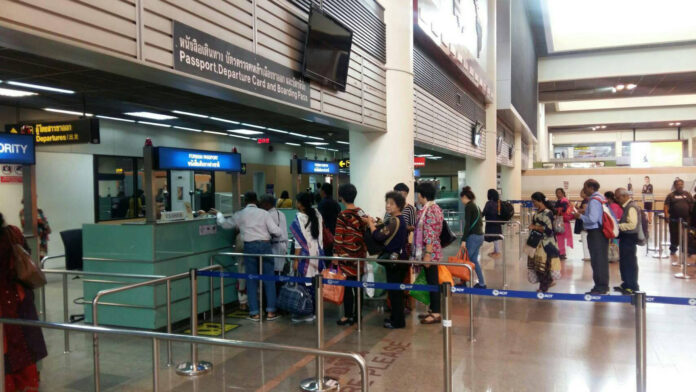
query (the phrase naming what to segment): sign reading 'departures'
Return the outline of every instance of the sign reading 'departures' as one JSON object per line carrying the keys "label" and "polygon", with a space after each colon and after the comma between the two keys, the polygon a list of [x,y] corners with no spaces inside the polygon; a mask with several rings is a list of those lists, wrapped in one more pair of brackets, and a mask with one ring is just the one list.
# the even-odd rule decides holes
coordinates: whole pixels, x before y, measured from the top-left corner
{"label": "sign reading 'departures'", "polygon": [[0,163],[8,164],[35,165],[35,158],[34,137],[31,135],[5,134],[0,134]]}
{"label": "sign reading 'departures'", "polygon": [[213,80],[297,105],[310,107],[309,90],[309,83],[304,80],[300,73],[249,51],[178,22],[173,21],[173,43],[174,69],[198,76]]}
{"label": "sign reading 'departures'", "polygon": [[99,120],[95,118],[88,118],[71,121],[47,122],[24,122],[17,124],[9,124],[5,126],[5,132],[12,134],[20,134],[35,135],[36,144],[41,145],[52,145],[89,143],[96,144],[100,144],[100,139]]}
{"label": "sign reading 'departures'", "polygon": [[334,162],[316,161],[310,160],[299,160],[299,174],[338,174],[338,164]]}
{"label": "sign reading 'departures'", "polygon": [[195,170],[216,171],[241,172],[241,155],[237,153],[218,152],[164,147],[158,147],[154,149],[155,169],[162,170]]}

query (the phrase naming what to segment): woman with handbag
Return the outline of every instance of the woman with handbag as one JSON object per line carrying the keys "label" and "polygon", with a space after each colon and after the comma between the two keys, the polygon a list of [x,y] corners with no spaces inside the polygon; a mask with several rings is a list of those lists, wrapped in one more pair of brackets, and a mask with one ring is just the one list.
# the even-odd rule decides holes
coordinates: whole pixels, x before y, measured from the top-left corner
{"label": "woman with handbag", "polygon": [[465,207],[465,220],[462,238],[461,248],[462,252],[467,251],[471,260],[476,266],[475,270],[479,281],[473,287],[486,289],[485,278],[479,260],[479,251],[484,239],[482,227],[482,215],[480,210],[475,203],[475,195],[469,186],[465,186],[460,193],[460,198]]}
{"label": "woman with handbag", "polygon": [[[421,260],[427,262],[439,262],[442,258],[442,246],[440,239],[442,232],[444,216],[440,207],[435,203],[436,189],[434,185],[426,182],[419,185],[417,191],[418,202],[423,206],[419,212],[416,227],[414,239],[414,256],[415,260]],[[419,315],[422,324],[433,324],[440,323],[442,319],[440,313],[440,292],[430,292],[430,298],[429,313]],[[425,266],[426,281],[430,285],[439,285],[440,278],[437,265]]]}
{"label": "woman with handbag", "polygon": [[[313,277],[321,272],[324,267],[324,261],[315,256],[324,256],[323,245],[323,220],[321,215],[316,208],[312,206],[314,199],[310,193],[303,192],[297,195],[297,205],[298,211],[295,219],[289,227],[294,238],[296,255],[315,257],[315,258],[294,259],[294,268],[298,276],[307,277]],[[301,322],[313,321],[316,317],[313,313],[308,315],[292,315],[292,322],[296,323]],[[309,290],[312,295],[314,295],[314,290]]]}
{"label": "woman with handbag", "polygon": [[[372,236],[376,241],[384,244],[384,250],[377,259],[386,260],[383,264],[386,270],[388,283],[403,283],[409,268],[408,264],[398,263],[389,263],[388,260],[408,260],[406,249],[408,242],[408,235],[407,222],[401,213],[406,203],[405,198],[400,193],[393,191],[385,195],[386,210],[390,217],[382,227],[378,229],[375,219],[368,216],[362,218],[364,223],[368,225]],[[397,329],[405,327],[404,303],[404,290],[389,290],[388,295],[391,306],[390,318],[384,320],[384,328]]]}
{"label": "woman with handbag", "polygon": [[[28,246],[21,232],[17,227],[5,225],[4,217],[0,213],[0,291],[2,300],[0,306],[0,317],[39,320],[34,303],[33,289],[45,283],[45,279],[38,269],[33,264],[28,255]],[[0,342],[4,348],[5,377],[4,381],[5,391],[11,392],[20,391],[39,390],[39,374],[36,363],[47,355],[44,339],[40,328],[5,324],[3,331],[4,342]]]}
{"label": "woman with handbag", "polygon": [[[554,280],[560,278],[561,271],[559,253],[554,235],[552,206],[546,199],[545,195],[540,192],[535,192],[531,197],[533,205],[537,210],[533,217],[532,223],[529,227],[530,235],[527,245],[535,248],[534,256],[528,258],[529,279],[531,283],[539,283],[539,287],[538,292],[547,292],[549,288],[555,285]],[[538,243],[530,243],[530,241]]]}
{"label": "woman with handbag", "polygon": [[562,188],[557,188],[555,192],[556,193],[557,201],[555,207],[555,220],[562,220],[564,230],[554,230],[556,233],[556,238],[558,245],[561,260],[566,260],[566,246],[572,249],[573,247],[573,230],[572,232],[570,223],[573,217],[572,210],[573,208],[566,196],[565,190]]}
{"label": "woman with handbag", "polygon": [[[503,219],[500,215],[501,203],[498,191],[494,189],[489,189],[487,195],[488,200],[484,206],[483,215],[486,220],[485,234],[502,234],[502,223],[492,222],[490,221],[500,221]],[[489,257],[499,257],[501,254],[500,247],[502,240],[493,237],[485,239],[486,242],[492,242],[494,245],[494,251],[488,254]]]}

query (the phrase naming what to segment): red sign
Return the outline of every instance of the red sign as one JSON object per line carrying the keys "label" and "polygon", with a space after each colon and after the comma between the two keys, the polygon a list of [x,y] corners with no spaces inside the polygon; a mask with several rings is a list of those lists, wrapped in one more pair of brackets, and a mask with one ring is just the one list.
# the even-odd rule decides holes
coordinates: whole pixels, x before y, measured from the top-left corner
{"label": "red sign", "polygon": [[22,165],[14,165],[4,164],[0,169],[0,183],[23,183],[22,170]]}
{"label": "red sign", "polygon": [[270,138],[260,138],[258,139],[257,140],[257,144],[270,144]]}
{"label": "red sign", "polygon": [[426,158],[424,157],[414,157],[414,167],[418,168],[421,167],[425,167],[426,162]]}
{"label": "red sign", "polygon": [[8,176],[0,176],[0,183],[22,183],[23,181],[22,177]]}

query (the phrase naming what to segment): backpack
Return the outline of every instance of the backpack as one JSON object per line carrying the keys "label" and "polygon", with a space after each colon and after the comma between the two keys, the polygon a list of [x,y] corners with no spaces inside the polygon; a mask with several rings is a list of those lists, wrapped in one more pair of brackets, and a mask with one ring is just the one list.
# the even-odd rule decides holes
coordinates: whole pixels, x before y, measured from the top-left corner
{"label": "backpack", "polygon": [[598,201],[601,203],[603,212],[601,225],[604,236],[608,239],[613,239],[618,237],[619,231],[618,224],[611,210],[605,201],[598,197],[591,198]]}
{"label": "backpack", "polygon": [[515,212],[514,210],[514,206],[508,201],[499,201],[499,206],[498,210],[501,220],[508,221],[513,218]]}

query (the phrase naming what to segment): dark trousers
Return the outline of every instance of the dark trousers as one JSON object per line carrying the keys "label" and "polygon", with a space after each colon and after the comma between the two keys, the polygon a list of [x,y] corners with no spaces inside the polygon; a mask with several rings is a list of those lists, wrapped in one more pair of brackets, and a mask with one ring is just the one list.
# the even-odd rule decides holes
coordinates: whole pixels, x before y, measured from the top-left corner
{"label": "dark trousers", "polygon": [[600,229],[587,230],[587,238],[593,272],[593,276],[594,286],[593,291],[601,291],[605,292],[609,290],[609,274],[608,251],[609,242]]}
{"label": "dark trousers", "polygon": [[[356,297],[356,288],[352,287],[345,287],[343,307],[344,307],[344,317],[356,319],[357,318],[356,303],[355,299]],[[346,280],[356,281],[356,277],[346,275]]]}
{"label": "dark trousers", "polygon": [[626,289],[630,289],[634,291],[638,291],[638,274],[637,251],[637,246],[638,234],[633,234],[621,233],[619,239],[620,258],[619,263],[621,278],[623,282],[621,286]]}
{"label": "dark trousers", "polygon": [[[430,266],[425,268],[426,274],[426,278],[428,285],[434,285],[439,286],[439,277],[438,270],[437,266]],[[430,310],[434,313],[440,313],[441,310],[440,293],[439,291],[435,292],[430,292]]]}
{"label": "dark trousers", "polygon": [[[390,318],[391,324],[395,327],[401,327],[405,326],[404,305],[404,290],[389,290],[388,295],[391,306],[391,314]],[[409,267],[405,264],[388,264],[386,267],[387,283],[403,283],[404,280]]]}
{"label": "dark trousers", "polygon": [[670,217],[669,223],[670,245],[670,253],[675,254],[679,248],[679,222],[677,217],[676,220],[672,220]]}

